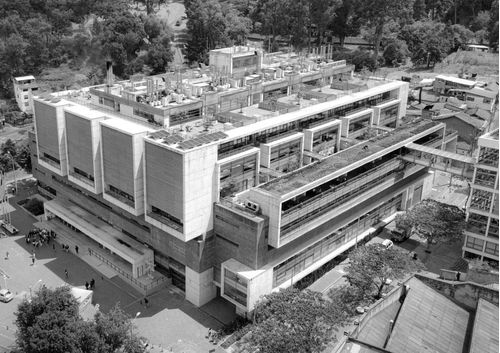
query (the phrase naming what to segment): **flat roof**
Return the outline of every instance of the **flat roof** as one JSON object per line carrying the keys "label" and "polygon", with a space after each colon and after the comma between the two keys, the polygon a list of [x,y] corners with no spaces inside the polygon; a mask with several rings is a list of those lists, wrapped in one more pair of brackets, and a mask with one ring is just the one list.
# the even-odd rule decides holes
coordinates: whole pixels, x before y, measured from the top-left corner
{"label": "flat roof", "polygon": [[465,346],[469,320],[470,316],[469,312],[453,302],[442,294],[415,278],[411,278],[407,283],[410,288],[396,321],[390,338],[387,344],[386,349],[392,352],[405,353],[425,352],[442,353],[455,353],[466,352],[467,348]]}
{"label": "flat roof", "polygon": [[26,76],[22,76],[13,78],[17,81],[21,81],[30,80],[35,80],[35,77],[32,75],[28,75]]}
{"label": "flat roof", "polygon": [[481,298],[479,298],[475,316],[470,348],[469,353],[499,353],[499,307]]}
{"label": "flat roof", "polygon": [[496,93],[492,91],[476,87],[475,87],[465,92],[482,97],[485,97],[493,99],[497,96],[497,93]]}
{"label": "flat roof", "polygon": [[102,125],[115,129],[128,134],[133,135],[142,133],[146,132],[155,131],[155,130],[128,120],[120,118],[111,118],[113,119],[108,119],[101,122]]}
{"label": "flat roof", "polygon": [[468,80],[456,77],[442,75],[438,75],[437,74],[436,79],[440,79],[448,81],[457,83],[463,85],[469,86],[473,86],[477,83],[474,81]]}
{"label": "flat roof", "polygon": [[148,257],[153,251],[140,243],[124,234],[105,222],[73,203],[58,199],[49,201],[45,203],[46,207],[69,219],[73,226],[79,228],[80,231],[90,233],[86,235],[95,237],[94,241],[96,241],[107,246],[114,252],[121,257],[130,262],[140,261],[144,256]]}
{"label": "flat roof", "polygon": [[431,121],[421,120],[420,121],[404,125],[396,129],[381,136],[365,141],[361,141],[357,144],[349,148],[334,154],[320,161],[306,166],[298,170],[279,178],[273,180],[258,187],[260,189],[280,194],[285,194],[322,178],[354,163],[405,140],[410,138],[415,135],[439,124]]}
{"label": "flat roof", "polygon": [[84,106],[78,106],[72,105],[65,108],[63,109],[67,112],[88,120],[101,119],[107,116],[106,115],[106,114],[100,111],[94,110]]}

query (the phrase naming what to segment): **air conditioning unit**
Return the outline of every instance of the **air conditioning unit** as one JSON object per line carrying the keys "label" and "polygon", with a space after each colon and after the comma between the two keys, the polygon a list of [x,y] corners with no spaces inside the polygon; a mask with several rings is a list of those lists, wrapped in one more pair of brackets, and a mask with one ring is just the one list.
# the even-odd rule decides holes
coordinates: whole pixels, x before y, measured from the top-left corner
{"label": "air conditioning unit", "polygon": [[260,208],[260,206],[256,203],[249,200],[245,200],[244,204],[246,208],[254,212],[258,212]]}

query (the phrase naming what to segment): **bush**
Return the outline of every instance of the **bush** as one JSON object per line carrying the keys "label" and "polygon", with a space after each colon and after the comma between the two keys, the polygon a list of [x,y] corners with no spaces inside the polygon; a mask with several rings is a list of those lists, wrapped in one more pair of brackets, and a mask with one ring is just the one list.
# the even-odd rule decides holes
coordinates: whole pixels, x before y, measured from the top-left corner
{"label": "bush", "polygon": [[28,200],[24,206],[24,208],[28,210],[31,213],[36,216],[38,216],[44,213],[43,201],[40,200],[36,198],[33,198]]}
{"label": "bush", "polygon": [[387,66],[397,66],[405,63],[410,54],[407,46],[405,42],[401,40],[395,39],[389,43],[385,48],[383,54],[384,61]]}

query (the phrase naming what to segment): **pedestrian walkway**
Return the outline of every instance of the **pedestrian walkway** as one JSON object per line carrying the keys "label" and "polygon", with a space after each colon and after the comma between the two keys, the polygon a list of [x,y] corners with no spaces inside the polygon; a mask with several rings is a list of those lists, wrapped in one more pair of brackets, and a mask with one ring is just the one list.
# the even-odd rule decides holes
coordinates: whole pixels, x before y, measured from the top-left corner
{"label": "pedestrian walkway", "polygon": [[[61,244],[69,245],[69,249],[91,266],[108,278],[119,276],[133,286],[143,294],[150,293],[160,286],[169,283],[168,279],[157,271],[154,271],[152,275],[146,275],[136,278],[133,277],[131,271],[127,271],[131,264],[126,263],[118,257],[111,254],[107,254],[97,243],[83,234],[72,229],[55,220],[34,223],[34,226],[55,232],[56,236],[56,241]],[[79,253],[76,254],[76,245],[79,249]]]}

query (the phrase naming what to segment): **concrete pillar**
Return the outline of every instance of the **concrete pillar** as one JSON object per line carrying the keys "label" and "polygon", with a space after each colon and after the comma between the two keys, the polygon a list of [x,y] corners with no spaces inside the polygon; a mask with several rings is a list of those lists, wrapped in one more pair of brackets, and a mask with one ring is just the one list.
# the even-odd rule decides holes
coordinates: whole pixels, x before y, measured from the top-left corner
{"label": "concrete pillar", "polygon": [[198,307],[202,306],[210,301],[216,297],[216,287],[213,283],[213,267],[201,273],[196,272],[190,268],[186,266],[185,271],[186,299],[196,306]]}

